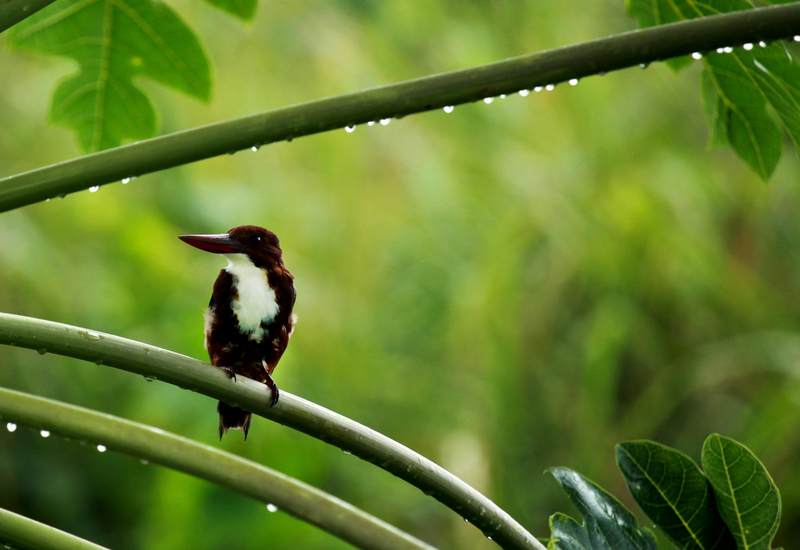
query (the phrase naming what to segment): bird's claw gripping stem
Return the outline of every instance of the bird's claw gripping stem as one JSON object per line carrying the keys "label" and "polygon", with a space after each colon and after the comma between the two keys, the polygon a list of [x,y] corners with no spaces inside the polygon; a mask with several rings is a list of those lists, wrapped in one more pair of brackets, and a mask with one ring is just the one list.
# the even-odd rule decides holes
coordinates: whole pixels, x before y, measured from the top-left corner
{"label": "bird's claw gripping stem", "polygon": [[219,367],[226,375],[226,376],[234,382],[238,381],[237,380],[235,371],[230,367],[225,366],[221,366]]}
{"label": "bird's claw gripping stem", "polygon": [[279,390],[276,384],[272,378],[270,374],[266,374],[265,383],[271,392],[270,407],[274,407],[277,403],[279,399]]}

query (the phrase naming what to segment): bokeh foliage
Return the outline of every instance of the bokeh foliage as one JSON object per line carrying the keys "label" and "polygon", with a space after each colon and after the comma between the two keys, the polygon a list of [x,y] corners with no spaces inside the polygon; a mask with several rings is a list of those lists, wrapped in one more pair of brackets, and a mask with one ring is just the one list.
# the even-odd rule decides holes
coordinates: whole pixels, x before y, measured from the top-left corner
{"label": "bokeh foliage", "polygon": [[[321,135],[176,169],[0,215],[0,309],[97,328],[202,357],[201,317],[220,259],[196,255],[174,238],[178,233],[219,231],[240,223],[261,223],[278,232],[297,280],[299,327],[276,378],[287,389],[355,418],[428,455],[483,490],[536,533],[546,534],[548,514],[563,508],[564,496],[542,472],[549,465],[568,464],[618,496],[627,494],[613,461],[615,442],[647,436],[682,449],[699,449],[708,431],[724,432],[748,444],[768,466],[783,494],[784,514],[777,544],[800,537],[800,474],[792,460],[798,454],[800,285],[798,160],[787,153],[767,186],[728,150],[708,151],[696,64],[678,74],[657,65],[584,80],[576,87],[402,119],[389,125]],[[580,11],[555,0],[534,3],[392,2],[271,3],[247,25],[215,9],[192,10],[186,0],[173,2],[206,46],[217,85],[207,106],[141,80],[140,84],[156,100],[164,132],[378,84],[594,38],[634,27],[618,2],[586,2]],[[331,548],[339,543],[278,513],[194,479],[78,445],[20,430],[0,435],[0,505],[114,547],[213,548],[229,545],[234,531],[238,548]],[[332,492],[430,542],[447,547],[489,548],[477,532],[434,501],[374,467],[291,431],[256,418],[248,444],[230,436],[220,445]],[[213,443],[216,419],[212,400],[162,384],[60,358],[4,348],[0,384],[111,412]],[[0,174],[7,175],[79,154],[68,131],[44,122],[54,82],[75,70],[69,61],[9,51],[0,36],[0,65],[10,78],[0,99]]]}

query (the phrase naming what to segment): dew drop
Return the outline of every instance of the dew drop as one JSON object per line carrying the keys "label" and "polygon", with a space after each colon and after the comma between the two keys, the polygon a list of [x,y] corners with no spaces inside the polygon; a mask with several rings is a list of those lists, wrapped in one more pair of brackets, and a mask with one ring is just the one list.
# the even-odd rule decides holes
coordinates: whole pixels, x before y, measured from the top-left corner
{"label": "dew drop", "polygon": [[131,180],[133,178],[129,177],[126,177],[122,179],[121,182],[123,185],[127,185]]}
{"label": "dew drop", "polygon": [[44,430],[40,430],[40,436],[43,438],[48,438],[50,435],[50,431],[46,430],[42,429]]}
{"label": "dew drop", "polygon": [[385,119],[380,119],[380,121],[379,121],[382,126],[386,126],[391,122],[391,118],[383,118]]}
{"label": "dew drop", "polygon": [[517,93],[522,97],[526,97],[529,95],[530,91],[531,90],[525,89],[521,90]]}
{"label": "dew drop", "polygon": [[743,45],[743,49],[747,51],[749,51],[753,49],[753,47],[754,47],[752,43],[746,43],[744,44]]}
{"label": "dew drop", "polygon": [[463,521],[468,524],[469,524],[469,520],[467,518],[463,518]]}
{"label": "dew drop", "polygon": [[494,100],[494,98],[492,97],[487,97],[483,99],[483,102],[488,105],[489,104],[491,104]]}
{"label": "dew drop", "polygon": [[767,43],[763,40],[758,42],[759,47],[764,48],[766,48],[767,47]]}
{"label": "dew drop", "polygon": [[356,128],[356,126],[354,125],[347,125],[349,126],[345,126],[345,132],[349,134],[354,132]]}
{"label": "dew drop", "polygon": [[107,448],[106,446],[102,444],[98,444],[96,447],[97,451],[101,453],[102,453],[106,452]]}
{"label": "dew drop", "polygon": [[691,55],[692,59],[697,60],[701,60],[703,56],[702,53],[698,52],[693,52]]}
{"label": "dew drop", "polygon": [[726,50],[722,47],[720,47],[716,49],[716,53],[720,54],[725,52],[723,51]]}
{"label": "dew drop", "polygon": [[575,78],[573,78],[568,81],[568,82],[570,86],[577,86],[579,82],[579,79]]}
{"label": "dew drop", "polygon": [[101,336],[98,332],[90,330],[86,332],[86,336],[91,339],[96,340],[100,340]]}
{"label": "dew drop", "polygon": [[650,63],[642,63],[638,66],[642,69],[644,69],[648,68],[649,64]]}
{"label": "dew drop", "polygon": [[271,513],[274,513],[278,511],[279,509],[277,506],[271,503],[267,503],[266,506],[267,511]]}
{"label": "dew drop", "polygon": [[369,121],[367,124],[368,127],[374,126],[376,123],[376,121],[372,120],[374,121]]}
{"label": "dew drop", "polygon": [[555,89],[555,85],[553,84],[548,84],[545,86],[545,90],[549,92],[549,91],[553,91]]}
{"label": "dew drop", "polygon": [[145,465],[149,465],[149,461],[145,459],[140,459],[140,464]]}
{"label": "dew drop", "polygon": [[250,147],[250,150],[253,152],[257,152],[259,150],[260,146],[258,145],[254,145]]}
{"label": "dew drop", "polygon": [[491,541],[493,540],[491,536],[489,535],[487,535],[487,540]]}
{"label": "dew drop", "polygon": [[533,89],[534,92],[537,93],[541,92],[543,89],[543,87],[541,86],[535,86]]}
{"label": "dew drop", "polygon": [[506,94],[502,94],[498,97],[502,100],[507,98]]}
{"label": "dew drop", "polygon": [[47,198],[46,197],[45,202],[50,202],[51,200],[51,198]]}
{"label": "dew drop", "polygon": [[453,112],[454,110],[454,106],[450,105],[448,105],[443,107],[443,111],[448,114]]}
{"label": "dew drop", "polygon": [[6,424],[6,428],[8,432],[12,433],[16,431],[17,427],[17,425],[16,424],[12,422],[9,422]]}
{"label": "dew drop", "polygon": [[94,185],[96,186],[91,186],[88,191],[94,193],[98,191],[100,187],[99,185]]}
{"label": "dew drop", "polygon": [[796,35],[793,37],[793,41],[796,42],[800,42],[800,35]]}
{"label": "dew drop", "polygon": [[733,53],[734,49],[733,47],[728,46],[723,49],[724,51],[724,53],[731,54],[729,53]]}
{"label": "dew drop", "polygon": [[352,452],[348,450],[343,449],[343,453],[347,455],[352,455]]}

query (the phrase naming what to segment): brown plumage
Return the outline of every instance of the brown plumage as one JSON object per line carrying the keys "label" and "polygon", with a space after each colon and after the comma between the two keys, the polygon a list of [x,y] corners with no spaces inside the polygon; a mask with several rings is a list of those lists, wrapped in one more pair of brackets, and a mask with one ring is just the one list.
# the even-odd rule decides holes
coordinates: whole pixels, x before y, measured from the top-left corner
{"label": "brown plumage", "polygon": [[[277,236],[266,229],[256,226],[238,226],[221,235],[186,235],[179,238],[191,245],[206,251],[225,254],[229,265],[221,270],[216,280],[206,316],[205,343],[212,364],[222,369],[232,378],[241,375],[266,384],[272,390],[272,405],[278,402],[279,392],[271,376],[286,348],[294,326],[293,310],[295,297],[292,275],[283,264],[282,253]],[[249,412],[220,401],[218,405],[220,439],[227,429],[242,429],[246,440],[251,416]]]}

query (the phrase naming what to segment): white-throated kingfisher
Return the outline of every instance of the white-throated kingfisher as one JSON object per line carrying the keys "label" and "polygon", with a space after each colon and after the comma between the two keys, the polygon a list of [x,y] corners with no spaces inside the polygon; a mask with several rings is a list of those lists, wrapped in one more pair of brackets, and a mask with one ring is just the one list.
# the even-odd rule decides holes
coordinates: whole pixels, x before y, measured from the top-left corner
{"label": "white-throated kingfisher", "polygon": [[[228,265],[221,270],[215,282],[205,319],[205,345],[212,364],[223,370],[232,378],[241,375],[266,384],[271,391],[271,407],[279,400],[279,391],[271,376],[286,348],[296,320],[292,312],[296,297],[292,275],[283,264],[282,253],[277,236],[269,230],[253,225],[236,226],[224,234],[182,235],[179,239],[204,251],[225,255]],[[246,440],[252,413],[220,401],[218,405],[220,439],[228,429],[241,429]]]}

